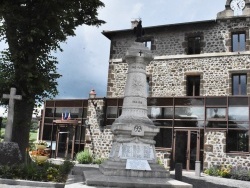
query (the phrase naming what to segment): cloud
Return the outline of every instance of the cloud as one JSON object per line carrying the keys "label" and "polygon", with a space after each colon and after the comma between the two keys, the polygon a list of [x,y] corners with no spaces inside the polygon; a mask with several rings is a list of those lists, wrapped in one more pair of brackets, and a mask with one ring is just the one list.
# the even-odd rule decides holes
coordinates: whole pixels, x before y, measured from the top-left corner
{"label": "cloud", "polygon": [[[218,12],[223,10],[225,5],[225,0],[176,0],[172,1],[168,0],[100,0],[105,4],[104,8],[99,9],[99,18],[106,21],[107,23],[99,27],[88,26],[84,25],[77,28],[75,37],[69,37],[66,43],[62,44],[63,52],[59,52],[55,54],[58,58],[59,63],[58,68],[58,72],[63,75],[58,81],[58,89],[60,94],[54,98],[87,98],[89,92],[93,87],[96,91],[98,96],[102,97],[106,96],[107,78],[109,62],[110,40],[103,36],[101,32],[104,30],[114,30],[127,29],[131,28],[131,20],[138,17],[142,18],[143,24],[144,27],[151,26],[194,21],[203,20],[215,19]],[[0,47],[6,47],[5,43],[1,42]]]}
{"label": "cloud", "polygon": [[144,6],[142,3],[136,3],[133,7],[131,13],[131,17],[136,18],[140,18],[140,14],[142,14],[142,10]]}
{"label": "cloud", "polygon": [[[106,95],[106,86],[107,84],[104,78],[107,78],[108,66],[109,46],[108,42],[105,47],[104,43],[108,41],[101,33],[101,29],[96,27],[86,26],[82,26],[77,29],[76,34],[78,37],[74,38],[70,38],[67,44],[63,44],[64,48],[64,52],[58,55],[58,59],[60,63],[58,66],[58,71],[63,74],[58,83],[59,83],[58,89],[60,93],[56,98],[87,98],[89,91],[93,88],[100,91],[98,92],[102,97]],[[100,50],[100,46],[102,46],[103,50]]]}
{"label": "cloud", "polygon": [[205,19],[212,19],[216,17],[217,12],[223,9],[225,2],[214,0],[207,1],[205,0],[177,0],[173,1],[159,0],[155,1],[147,0],[102,0],[105,5],[105,7],[99,10],[99,18],[105,20],[107,23],[98,28],[93,26],[82,26],[76,29],[76,37],[70,37],[67,42],[68,43],[62,45],[64,50],[63,54],[58,52],[57,56],[59,61],[58,70],[64,76],[58,80],[59,85],[58,89],[60,93],[56,98],[78,98],[87,97],[90,90],[94,88],[99,96],[106,96],[107,79],[110,45],[110,41],[100,33],[104,30],[112,30],[129,29],[131,26],[131,20],[140,17],[143,21],[143,26],[165,25],[166,24],[194,21]]}

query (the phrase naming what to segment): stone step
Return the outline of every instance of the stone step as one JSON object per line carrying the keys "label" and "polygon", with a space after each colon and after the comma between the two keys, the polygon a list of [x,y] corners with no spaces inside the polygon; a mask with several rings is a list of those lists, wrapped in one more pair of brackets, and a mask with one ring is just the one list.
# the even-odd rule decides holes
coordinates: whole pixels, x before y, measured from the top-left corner
{"label": "stone step", "polygon": [[133,177],[113,176],[106,176],[102,174],[99,170],[100,169],[94,169],[90,171],[85,171],[83,172],[86,185],[90,186],[111,187],[116,187],[137,188],[150,188],[154,187],[155,188],[192,188],[193,186],[189,184],[182,182],[169,178],[143,178]]}

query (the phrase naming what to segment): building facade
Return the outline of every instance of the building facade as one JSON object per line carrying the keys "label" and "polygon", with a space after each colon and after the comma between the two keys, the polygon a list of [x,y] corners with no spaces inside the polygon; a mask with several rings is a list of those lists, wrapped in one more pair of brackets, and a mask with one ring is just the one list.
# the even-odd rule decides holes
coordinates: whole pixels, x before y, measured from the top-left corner
{"label": "building facade", "polygon": [[[148,27],[144,28],[145,34],[141,40],[151,49],[154,55],[154,59],[147,68],[148,96],[148,115],[160,129],[160,133],[155,137],[159,158],[164,159],[165,152],[170,152],[170,158],[172,167],[175,163],[183,163],[183,167],[189,170],[194,168],[195,161],[200,161],[204,169],[216,165],[239,165],[250,169],[250,142],[249,138],[250,126],[250,41],[249,37],[250,21],[250,0],[242,0],[241,6],[235,7],[235,0],[227,0],[224,11],[217,13],[217,19],[213,20]],[[104,31],[103,35],[110,39],[111,43],[110,52],[107,94],[105,99],[87,99],[87,115],[81,119],[81,125],[86,124],[84,134],[84,146],[89,148],[99,157],[107,157],[112,143],[112,134],[110,130],[113,121],[121,114],[122,106],[122,99],[126,82],[127,64],[123,59],[128,49],[135,40],[133,29],[114,31]],[[89,123],[84,123],[87,118]],[[45,115],[47,110],[45,106]]]}

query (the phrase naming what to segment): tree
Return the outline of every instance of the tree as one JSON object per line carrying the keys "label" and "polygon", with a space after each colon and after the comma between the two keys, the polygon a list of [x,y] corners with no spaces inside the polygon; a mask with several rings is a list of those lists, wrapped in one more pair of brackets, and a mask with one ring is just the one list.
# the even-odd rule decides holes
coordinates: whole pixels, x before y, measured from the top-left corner
{"label": "tree", "polygon": [[18,142],[23,157],[29,142],[29,134],[33,110],[36,103],[41,102],[43,98],[54,96],[58,93],[57,88],[57,79],[61,76],[57,72],[56,66],[58,62],[51,54],[54,51],[61,50],[60,43],[65,42],[68,36],[74,36],[76,27],[84,24],[88,25],[99,26],[106,22],[98,19],[98,9],[105,6],[100,0],[0,0],[0,32],[1,40],[7,41],[8,49],[3,51],[0,61],[0,96],[4,93],[8,93],[11,86],[17,87],[17,94],[22,95],[23,99],[15,102],[13,130],[13,142]]}

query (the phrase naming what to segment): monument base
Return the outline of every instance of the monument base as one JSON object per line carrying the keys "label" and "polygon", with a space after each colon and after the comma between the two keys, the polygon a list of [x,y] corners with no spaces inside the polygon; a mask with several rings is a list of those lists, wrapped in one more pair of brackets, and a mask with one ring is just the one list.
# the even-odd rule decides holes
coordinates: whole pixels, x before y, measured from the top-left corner
{"label": "monument base", "polygon": [[21,162],[22,158],[20,150],[18,144],[14,142],[4,142],[0,143],[0,165],[4,165],[17,164]]}
{"label": "monument base", "polygon": [[132,177],[136,177],[155,178],[168,178],[170,175],[169,171],[166,170],[163,166],[156,164],[149,164],[151,170],[138,170],[126,169],[126,162],[124,161],[116,161],[106,160],[106,161],[102,163],[99,167],[99,170],[106,176],[117,176]]}
{"label": "monument base", "polygon": [[114,176],[106,176],[103,174],[97,169],[92,169],[94,170],[83,171],[83,172],[85,179],[85,183],[89,186],[111,187],[115,187],[138,188],[167,188],[192,188],[193,186],[189,184],[169,178],[156,178],[134,177]]}

